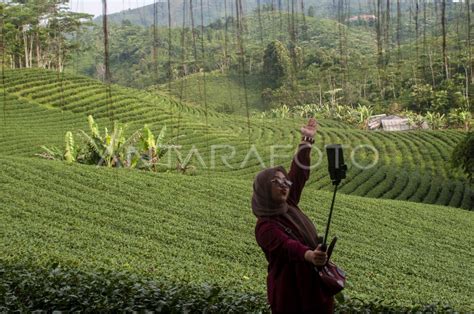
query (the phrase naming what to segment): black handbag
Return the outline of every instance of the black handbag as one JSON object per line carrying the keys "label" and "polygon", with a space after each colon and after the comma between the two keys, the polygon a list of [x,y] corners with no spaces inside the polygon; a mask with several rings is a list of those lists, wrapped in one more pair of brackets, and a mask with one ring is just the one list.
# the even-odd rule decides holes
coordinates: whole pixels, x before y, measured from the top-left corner
{"label": "black handbag", "polygon": [[334,295],[338,293],[344,289],[346,280],[346,275],[344,271],[334,263],[330,261],[330,257],[334,248],[335,244],[337,240],[337,237],[334,237],[329,246],[327,252],[328,259],[325,265],[321,267],[316,267],[314,268],[318,274],[327,291],[332,295]]}

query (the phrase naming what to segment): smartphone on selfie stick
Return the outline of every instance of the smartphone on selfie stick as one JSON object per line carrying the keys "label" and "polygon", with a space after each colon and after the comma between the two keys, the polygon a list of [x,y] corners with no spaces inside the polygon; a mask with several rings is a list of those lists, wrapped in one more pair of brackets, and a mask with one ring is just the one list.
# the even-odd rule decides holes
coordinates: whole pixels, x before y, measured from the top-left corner
{"label": "smartphone on selfie stick", "polygon": [[328,161],[328,169],[332,183],[334,186],[334,192],[332,200],[331,206],[324,238],[323,239],[323,243],[321,249],[328,253],[328,260],[337,240],[337,237],[334,237],[328,249],[327,244],[327,239],[329,232],[330,224],[336,196],[338,186],[341,182],[346,176],[347,167],[344,162],[343,152],[342,145],[337,144],[326,145],[326,149]]}

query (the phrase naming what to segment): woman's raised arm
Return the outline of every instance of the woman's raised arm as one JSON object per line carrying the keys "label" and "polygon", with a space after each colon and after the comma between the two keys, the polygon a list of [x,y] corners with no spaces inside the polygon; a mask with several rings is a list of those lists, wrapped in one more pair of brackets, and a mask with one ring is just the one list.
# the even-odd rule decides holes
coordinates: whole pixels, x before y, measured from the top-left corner
{"label": "woman's raised arm", "polygon": [[293,158],[288,175],[288,179],[293,182],[289,192],[289,195],[287,200],[291,205],[297,206],[299,202],[301,194],[306,182],[309,178],[310,172],[310,158],[311,146],[314,141],[318,125],[314,118],[310,118],[307,125],[301,128],[302,140],[298,147],[297,152]]}

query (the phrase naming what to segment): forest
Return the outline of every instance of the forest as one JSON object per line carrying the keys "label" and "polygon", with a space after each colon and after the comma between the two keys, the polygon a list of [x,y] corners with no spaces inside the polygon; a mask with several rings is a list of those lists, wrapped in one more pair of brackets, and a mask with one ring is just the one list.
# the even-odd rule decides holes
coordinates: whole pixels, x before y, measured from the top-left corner
{"label": "forest", "polygon": [[[277,108],[285,103],[290,107],[307,104],[337,103],[354,107],[361,105],[369,106],[377,113],[387,112],[396,113],[406,109],[423,114],[431,112],[460,119],[470,111],[472,87],[471,9],[469,0],[462,2],[417,0],[413,1],[344,1],[340,0],[317,5],[300,1],[268,1],[257,6],[249,5],[244,6],[249,12],[235,10],[235,3],[228,1],[207,1],[206,17],[222,15],[202,26],[199,3],[186,2],[174,3],[170,13],[186,12],[167,17],[167,7],[164,2],[142,8],[111,15],[107,31],[108,43],[107,59],[111,83],[140,88],[156,88],[179,94],[172,83],[184,78],[192,82],[193,75],[201,71],[234,81],[244,74],[252,93],[252,108],[262,111]],[[59,5],[46,6],[40,2],[30,1],[23,5],[6,6],[6,12],[4,44],[6,63],[15,68],[28,67],[56,68],[105,80],[104,33],[102,19],[98,18],[92,23],[85,15],[69,12]],[[228,103],[218,100],[218,107],[223,111],[241,111]],[[40,24],[45,18],[51,21],[45,25]],[[156,8],[155,25],[151,22]],[[170,23],[163,27],[163,18]],[[43,10],[36,10],[34,5],[39,5]],[[210,96],[214,93],[210,84]]]}

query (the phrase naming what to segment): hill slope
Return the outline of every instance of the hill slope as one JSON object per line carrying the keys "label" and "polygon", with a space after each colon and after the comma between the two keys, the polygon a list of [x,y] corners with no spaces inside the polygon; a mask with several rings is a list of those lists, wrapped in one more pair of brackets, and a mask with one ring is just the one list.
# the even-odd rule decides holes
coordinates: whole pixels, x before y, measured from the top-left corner
{"label": "hill slope", "polygon": [[[87,270],[101,268],[131,271],[151,277],[197,283],[210,282],[241,291],[263,292],[265,287],[266,263],[254,239],[254,217],[249,208],[251,181],[237,178],[193,177],[162,173],[157,174],[65,164],[35,159],[0,156],[0,180],[2,184],[0,195],[4,209],[0,213],[0,225],[5,241],[1,241],[1,259],[8,264],[34,260],[39,266],[54,262]],[[382,299],[386,302],[404,305],[429,303],[435,300],[440,300],[464,311],[474,310],[470,297],[474,289],[465,278],[472,278],[473,217],[471,212],[451,208],[340,195],[337,200],[331,233],[340,237],[334,260],[349,273],[348,295],[366,300]],[[316,223],[321,233],[331,198],[331,192],[315,191],[309,186],[303,196],[301,206]]]}
{"label": "hill slope", "polygon": [[[250,131],[243,116],[221,114],[209,109],[207,113],[199,106],[182,105],[172,99],[118,86],[113,86],[111,102],[107,104],[105,86],[98,82],[84,77],[67,75],[62,80],[54,72],[30,70],[8,71],[6,75],[7,100],[5,104],[5,122],[2,126],[1,153],[16,156],[31,156],[41,151],[40,145],[54,145],[63,146],[63,136],[68,129],[74,133],[87,128],[86,115],[93,114],[101,127],[111,126],[110,118],[129,124],[131,130],[140,128],[147,122],[155,132],[165,124],[169,127],[169,138],[180,134],[181,153],[187,157],[194,146],[198,149],[204,164],[193,156],[193,161],[199,172],[212,171],[213,175],[237,175],[250,179],[264,166],[288,162],[299,141],[299,129],[304,120],[250,118]],[[450,155],[454,146],[464,135],[460,131],[426,131],[393,133],[369,132],[346,128],[342,123],[322,119],[317,141],[317,150],[313,148],[313,163],[315,167],[308,184],[316,189],[331,189],[331,184],[327,176],[326,161],[319,152],[324,153],[324,145],[337,142],[347,145],[346,154],[349,165],[348,179],[344,181],[340,192],[364,196],[416,201],[472,209],[474,203],[472,190],[464,184],[459,174],[453,172],[449,164]],[[234,149],[235,153],[226,166],[221,157],[230,154]],[[357,164],[364,166],[375,164],[371,169],[363,170]],[[230,145],[234,148],[219,147],[211,145]],[[375,155],[374,150],[378,151],[378,163]],[[257,157],[256,152],[261,158],[261,162]]]}

